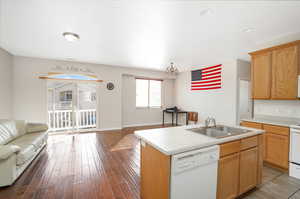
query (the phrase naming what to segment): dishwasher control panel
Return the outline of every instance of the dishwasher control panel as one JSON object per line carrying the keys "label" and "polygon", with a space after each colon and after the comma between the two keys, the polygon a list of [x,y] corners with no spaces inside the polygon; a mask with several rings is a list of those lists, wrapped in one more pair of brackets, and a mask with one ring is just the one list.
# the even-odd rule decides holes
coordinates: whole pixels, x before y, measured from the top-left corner
{"label": "dishwasher control panel", "polygon": [[213,163],[219,160],[219,146],[217,145],[215,146],[209,147],[201,149],[190,151],[185,153],[179,154],[172,156],[172,173],[175,174],[183,172],[187,170],[188,170],[199,167],[209,164]]}

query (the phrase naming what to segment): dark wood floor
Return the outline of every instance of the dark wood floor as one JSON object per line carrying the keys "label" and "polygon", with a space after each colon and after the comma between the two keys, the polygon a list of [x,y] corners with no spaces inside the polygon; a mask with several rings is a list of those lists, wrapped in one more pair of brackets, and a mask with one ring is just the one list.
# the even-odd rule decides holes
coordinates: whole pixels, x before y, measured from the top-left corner
{"label": "dark wood floor", "polygon": [[[51,198],[55,199],[70,198],[81,198],[92,199],[96,198],[109,199],[139,199],[139,173],[140,147],[137,139],[132,134],[135,128],[130,128],[119,131],[86,133],[71,135],[58,135],[50,136],[48,142],[48,146],[35,161],[16,182],[12,187],[0,188],[0,199],[17,199],[22,198],[26,199],[30,198],[42,199]],[[300,193],[296,192],[300,187],[300,181],[280,172],[268,168],[264,168],[264,182],[262,186],[243,197],[253,199],[279,199],[296,198],[300,198]],[[161,126],[150,127],[156,128]]]}

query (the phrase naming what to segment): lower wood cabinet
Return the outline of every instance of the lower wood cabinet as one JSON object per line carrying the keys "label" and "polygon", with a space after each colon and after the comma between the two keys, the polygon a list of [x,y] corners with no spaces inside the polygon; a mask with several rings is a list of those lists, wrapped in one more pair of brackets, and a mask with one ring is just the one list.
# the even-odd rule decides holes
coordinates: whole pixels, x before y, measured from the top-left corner
{"label": "lower wood cabinet", "polygon": [[288,170],[289,166],[289,129],[290,128],[281,126],[265,124],[254,122],[241,122],[241,125],[247,127],[253,128],[262,129],[266,131],[263,135],[263,158],[264,162],[283,170]]}
{"label": "lower wood cabinet", "polygon": [[218,172],[218,178],[217,199],[233,199],[255,187],[256,186],[261,183],[262,159],[262,150],[259,150],[263,147],[262,144],[262,135],[247,138],[236,141],[226,143],[220,145],[220,152],[221,156],[219,161]]}
{"label": "lower wood cabinet", "polygon": [[264,160],[267,162],[284,169],[288,169],[289,147],[289,138],[288,136],[280,135],[272,133],[267,132],[265,135],[265,156]]}
{"label": "lower wood cabinet", "polygon": [[239,153],[234,153],[236,154],[229,155],[224,157],[219,160],[218,171],[218,183],[217,198],[220,199],[231,199],[237,197],[239,193],[239,173],[240,157]]}
{"label": "lower wood cabinet", "polygon": [[258,163],[258,148],[256,147],[251,149],[250,149],[240,152],[240,175],[239,192],[240,194],[244,193],[253,188],[257,185],[257,181]]}

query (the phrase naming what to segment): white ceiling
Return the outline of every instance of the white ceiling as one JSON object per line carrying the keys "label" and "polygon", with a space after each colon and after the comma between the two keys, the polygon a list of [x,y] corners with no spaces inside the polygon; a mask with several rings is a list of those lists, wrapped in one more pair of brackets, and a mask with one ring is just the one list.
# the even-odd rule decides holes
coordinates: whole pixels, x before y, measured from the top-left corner
{"label": "white ceiling", "polygon": [[[300,1],[294,1],[232,1],[228,1],[166,0],[50,0],[0,0],[0,46],[16,55],[60,59],[72,59],[77,61],[163,70],[172,60],[177,66],[186,67],[219,63],[237,58],[249,59],[247,52],[265,46],[296,39],[300,39]],[[62,37],[62,33],[67,31],[77,33],[81,37],[80,41],[72,43],[68,42]],[[242,30],[253,27],[256,31],[247,33]],[[212,12],[205,12],[208,8]]]}

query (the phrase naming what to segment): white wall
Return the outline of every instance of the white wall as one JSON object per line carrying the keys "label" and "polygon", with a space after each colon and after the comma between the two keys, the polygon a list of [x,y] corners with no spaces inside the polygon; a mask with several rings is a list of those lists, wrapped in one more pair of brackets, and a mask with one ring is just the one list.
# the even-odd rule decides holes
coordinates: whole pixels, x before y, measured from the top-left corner
{"label": "white wall", "polygon": [[254,116],[259,115],[263,115],[276,116],[283,117],[300,118],[300,101],[298,100],[284,100],[286,101],[280,100],[255,100],[254,103]]}
{"label": "white wall", "polygon": [[[13,73],[14,79],[14,91],[13,111],[15,119],[25,119],[30,121],[45,122],[47,121],[47,97],[46,80],[42,80],[38,78],[40,74],[51,72],[52,68],[58,65],[77,66],[87,68],[95,73],[101,79],[105,81],[99,84],[98,91],[99,95],[98,106],[99,111],[98,122],[98,128],[105,129],[116,129],[122,127],[122,75],[126,74],[146,77],[167,78],[167,74],[163,72],[135,69],[131,68],[82,63],[70,62],[35,58],[21,57],[15,56],[14,61]],[[106,89],[106,82],[113,82],[115,85],[115,89],[111,91]],[[144,121],[150,123],[153,121]]]}
{"label": "white wall", "polygon": [[[136,85],[135,76],[131,75],[123,75],[122,79],[123,91],[122,101],[123,101],[122,111],[123,127],[129,126],[150,125],[157,124],[161,124],[162,120],[162,109],[166,107],[170,107],[174,105],[173,100],[174,93],[173,92],[174,80],[168,79],[163,80],[162,85],[162,108],[136,108]],[[166,117],[166,122],[169,121],[169,116]]]}
{"label": "white wall", "polygon": [[7,118],[12,118],[12,70],[13,66],[12,64],[13,56],[6,51],[1,48],[0,49],[0,119]]}
{"label": "white wall", "polygon": [[190,87],[191,81],[191,71],[180,73],[175,83],[176,105],[180,108],[189,111],[194,111],[198,112],[200,122],[202,122],[209,116],[215,117],[218,122],[223,122],[229,124],[237,124],[237,82],[237,78],[238,74],[237,69],[237,61],[231,61],[223,63],[222,72],[222,89],[215,90],[201,91],[191,91]]}

